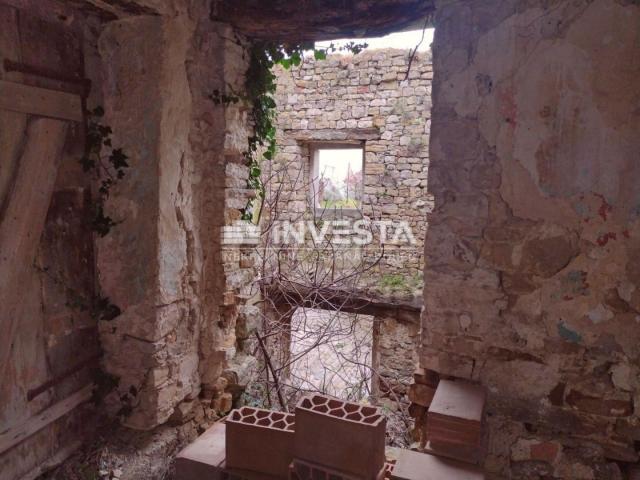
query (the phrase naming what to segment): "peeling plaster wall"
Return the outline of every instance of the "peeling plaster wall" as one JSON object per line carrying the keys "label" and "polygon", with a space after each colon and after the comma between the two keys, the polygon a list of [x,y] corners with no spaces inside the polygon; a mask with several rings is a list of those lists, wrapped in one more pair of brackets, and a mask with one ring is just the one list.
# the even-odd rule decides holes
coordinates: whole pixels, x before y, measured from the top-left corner
{"label": "peeling plaster wall", "polygon": [[191,20],[206,17],[205,11],[171,17],[139,16],[108,23],[99,40],[104,69],[104,93],[107,123],[113,126],[115,140],[131,158],[130,172],[109,200],[108,210],[113,218],[124,221],[98,243],[98,269],[103,293],[124,311],[114,320],[101,322],[101,338],[105,351],[104,369],[119,378],[118,390],[112,396],[111,407],[125,416],[125,425],[147,430],[168,420],[180,402],[192,403],[199,395],[206,404],[224,392],[216,382],[224,373],[226,385],[244,382],[251,360],[243,357],[238,372],[235,324],[242,300],[235,298],[253,275],[251,268],[240,269],[239,259],[223,259],[219,240],[221,227],[240,217],[239,209],[245,206],[246,167],[242,167],[242,151],[246,148],[247,130],[246,114],[238,107],[216,106],[208,96],[229,84],[241,90],[246,66],[243,46],[230,28],[214,22]]}
{"label": "peeling plaster wall", "polygon": [[620,478],[620,467],[610,461],[635,462],[638,458],[632,442],[640,440],[639,356],[640,352],[640,155],[640,8],[636,2],[599,0],[542,2],[440,2],[437,11],[434,50],[433,122],[430,151],[429,192],[435,196],[435,209],[428,217],[421,365],[444,374],[479,380],[489,391],[488,415],[489,451],[485,467],[494,474],[515,478]]}

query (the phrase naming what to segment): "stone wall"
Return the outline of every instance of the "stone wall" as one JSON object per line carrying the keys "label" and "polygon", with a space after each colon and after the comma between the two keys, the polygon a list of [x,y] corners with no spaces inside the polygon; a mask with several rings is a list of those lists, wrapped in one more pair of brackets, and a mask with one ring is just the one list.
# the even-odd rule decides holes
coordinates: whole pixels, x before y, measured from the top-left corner
{"label": "stone wall", "polygon": [[434,48],[433,122],[430,152],[429,191],[436,198],[426,241],[425,306],[420,364],[444,374],[472,379],[485,385],[489,393],[487,425],[490,434],[486,467],[496,477],[527,478],[616,479],[625,463],[638,461],[634,442],[640,440],[640,398],[638,390],[640,330],[639,219],[640,144],[638,31],[640,8],[636,2],[599,0],[593,1],[511,2],[438,2]]}
{"label": "stone wall", "polygon": [[238,350],[236,342],[236,321],[247,294],[241,290],[253,277],[252,267],[241,268],[239,255],[222,256],[221,228],[239,218],[249,193],[246,189],[247,170],[242,155],[248,136],[246,113],[238,107],[217,105],[209,98],[213,91],[232,84],[237,91],[243,88],[246,65],[245,47],[229,26],[199,19],[208,17],[196,9],[172,17],[150,16],[130,17],[107,24],[98,41],[104,69],[103,92],[107,123],[113,126],[115,140],[130,157],[131,171],[110,198],[106,209],[114,219],[124,221],[98,243],[99,280],[104,295],[121,308],[122,314],[113,320],[101,322],[101,338],[105,352],[104,369],[119,379],[117,391],[111,396],[113,409],[123,415],[127,426],[147,430],[165,422],[182,401],[181,411],[187,411],[198,396],[208,405],[231,407],[230,389],[246,383],[251,359]]}
{"label": "stone wall", "polygon": [[413,375],[418,361],[417,355],[420,338],[419,312],[396,312],[396,316],[388,313],[375,317],[375,329],[374,338],[376,339],[374,357],[374,367],[378,376],[378,383],[377,387],[382,398],[387,398],[393,402],[407,402],[408,387],[412,382]]}
{"label": "stone wall", "polygon": [[426,190],[427,182],[431,81],[432,75],[430,52],[417,52],[406,80],[409,61],[409,50],[365,50],[359,55],[331,55],[325,60],[304,59],[302,64],[289,70],[277,68],[278,150],[275,161],[267,169],[268,173],[278,172],[277,178],[268,182],[269,192],[277,192],[287,199],[280,206],[282,218],[292,217],[310,211],[311,173],[310,146],[330,142],[364,142],[365,157],[362,214],[372,220],[406,221],[413,231],[418,245],[410,248],[386,246],[387,257],[382,263],[384,273],[402,272],[408,277],[421,274],[423,262],[422,245],[426,228],[424,212],[432,203]]}

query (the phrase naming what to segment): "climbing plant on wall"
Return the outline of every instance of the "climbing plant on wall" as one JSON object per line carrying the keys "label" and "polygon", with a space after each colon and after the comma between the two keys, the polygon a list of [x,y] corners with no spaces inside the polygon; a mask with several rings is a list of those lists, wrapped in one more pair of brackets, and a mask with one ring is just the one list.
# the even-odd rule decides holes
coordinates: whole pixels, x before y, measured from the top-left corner
{"label": "climbing plant on wall", "polygon": [[105,213],[105,203],[108,198],[111,188],[124,178],[126,170],[129,166],[128,157],[121,148],[114,148],[111,137],[112,133],[111,127],[100,122],[100,118],[105,114],[103,108],[99,106],[87,113],[88,118],[85,145],[85,152],[80,161],[84,172],[93,174],[99,185],[97,194],[93,202],[90,225],[92,230],[102,237],[106,236],[114,226],[121,222],[115,221]]}
{"label": "climbing plant on wall", "polygon": [[[276,104],[274,96],[276,89],[275,75],[272,70],[274,66],[279,65],[286,69],[301,65],[305,51],[312,51],[316,60],[324,60],[330,52],[342,51],[357,54],[367,47],[366,43],[351,42],[339,47],[332,43],[327,48],[315,48],[312,42],[292,45],[269,42],[254,42],[249,52],[249,64],[246,74],[244,93],[236,93],[229,87],[230,94],[216,90],[210,95],[215,104],[229,104],[243,101],[250,106],[250,117],[253,127],[253,133],[248,139],[248,147],[244,154],[249,170],[247,186],[256,191],[258,200],[261,204],[265,195],[265,188],[261,179],[261,159],[272,160],[276,151]],[[250,199],[242,213],[242,219],[249,221],[253,220],[255,208],[254,199]]]}

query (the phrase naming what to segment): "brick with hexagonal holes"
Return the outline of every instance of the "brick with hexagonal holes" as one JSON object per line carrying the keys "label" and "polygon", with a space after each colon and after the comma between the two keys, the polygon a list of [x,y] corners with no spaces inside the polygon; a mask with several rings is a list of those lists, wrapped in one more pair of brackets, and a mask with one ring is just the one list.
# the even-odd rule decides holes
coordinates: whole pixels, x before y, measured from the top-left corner
{"label": "brick with hexagonal holes", "polygon": [[359,405],[323,395],[310,395],[301,399],[296,406],[296,420],[294,454],[296,458],[329,467],[363,479],[374,480],[385,465],[385,436],[386,420],[381,411],[375,407]]}
{"label": "brick with hexagonal holes", "polygon": [[255,471],[284,478],[288,476],[289,466],[293,458],[293,449],[295,422],[295,415],[249,407],[245,407],[230,412],[226,422],[226,467]]}

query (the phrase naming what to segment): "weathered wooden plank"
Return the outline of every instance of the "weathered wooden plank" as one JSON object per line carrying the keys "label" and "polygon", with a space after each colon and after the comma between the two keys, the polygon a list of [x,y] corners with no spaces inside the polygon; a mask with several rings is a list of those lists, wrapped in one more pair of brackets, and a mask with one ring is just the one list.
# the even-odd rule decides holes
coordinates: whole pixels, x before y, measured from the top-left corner
{"label": "weathered wooden plank", "polygon": [[[21,145],[26,125],[27,115],[21,113],[4,110],[0,110],[0,205],[2,204],[8,188],[16,169],[19,149]],[[17,26],[16,10],[0,3],[0,57],[8,60],[21,61],[20,41]],[[3,62],[0,62],[0,80],[22,81],[22,74],[14,72],[4,72]]]}
{"label": "weathered wooden plank", "polygon": [[66,92],[35,87],[13,82],[4,81],[0,80],[0,109],[59,119],[70,120],[79,122],[83,120],[82,105],[82,100],[80,96]]}
{"label": "weathered wooden plank", "polygon": [[79,405],[91,398],[94,385],[92,384],[83,388],[64,400],[53,405],[20,425],[10,429],[0,435],[0,454],[13,447],[40,430],[71,411]]}
{"label": "weathered wooden plank", "polygon": [[17,173],[4,201],[0,206],[0,303],[2,310],[0,317],[0,383],[4,382],[5,374],[10,357],[14,333],[21,316],[23,296],[20,289],[32,271],[33,263],[44,227],[46,215],[50,202],[67,130],[67,122],[41,118],[31,121],[28,127],[26,145],[19,163]]}
{"label": "weathered wooden plank", "polygon": [[23,476],[20,480],[34,480],[38,478],[43,474],[63,463],[66,460],[83,445],[82,441],[75,441],[68,445],[64,446],[52,456]]}

